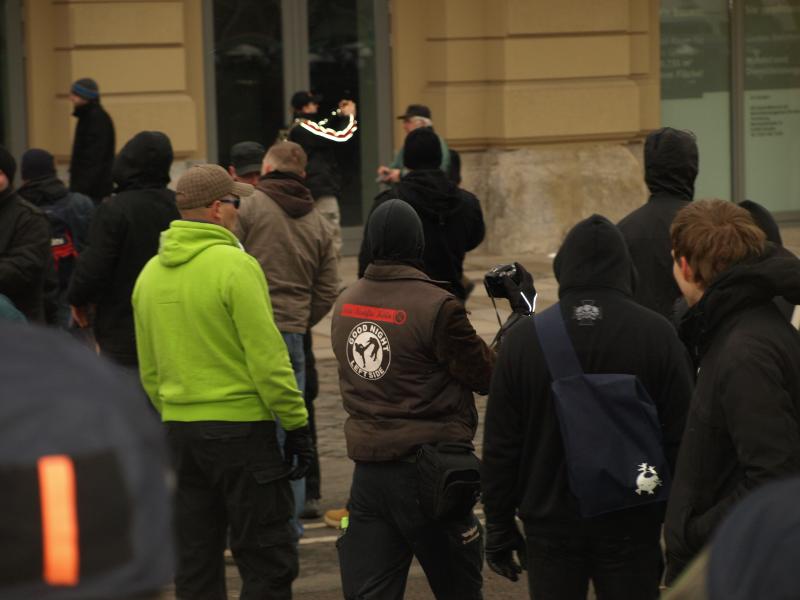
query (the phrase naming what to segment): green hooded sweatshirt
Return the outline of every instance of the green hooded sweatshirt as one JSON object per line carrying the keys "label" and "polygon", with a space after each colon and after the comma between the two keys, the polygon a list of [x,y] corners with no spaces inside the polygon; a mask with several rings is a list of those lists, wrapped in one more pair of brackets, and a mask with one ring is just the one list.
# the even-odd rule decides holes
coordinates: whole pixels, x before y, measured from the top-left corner
{"label": "green hooded sweatshirt", "polygon": [[258,262],[243,251],[236,237],[224,227],[204,222],[177,220],[161,236],[159,253],[147,263],[137,280],[132,297],[141,381],[151,401],[165,421],[224,421],[249,422],[279,419],[287,431],[307,425],[307,414],[302,396],[298,389],[285,344],[275,324],[265,278]]}

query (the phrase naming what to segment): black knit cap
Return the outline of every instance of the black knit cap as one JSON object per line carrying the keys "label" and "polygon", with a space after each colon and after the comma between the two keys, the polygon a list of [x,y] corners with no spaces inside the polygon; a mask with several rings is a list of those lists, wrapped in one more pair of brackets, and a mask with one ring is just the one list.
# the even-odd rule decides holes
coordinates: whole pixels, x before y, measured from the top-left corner
{"label": "black knit cap", "polygon": [[9,184],[13,185],[14,178],[16,173],[16,162],[13,156],[4,146],[0,145],[0,170],[5,174],[9,181]]}
{"label": "black knit cap", "polygon": [[423,127],[411,131],[405,138],[403,153],[404,165],[409,169],[414,170],[439,169],[442,162],[442,155],[441,144],[438,135],[429,127]]}
{"label": "black knit cap", "polygon": [[72,93],[86,100],[98,100],[100,96],[99,89],[97,82],[90,78],[83,78],[74,82],[71,87],[71,93]]}
{"label": "black knit cap", "polygon": [[43,149],[34,148],[26,151],[21,158],[21,176],[24,181],[29,181],[48,176],[52,176],[56,174],[53,155]]}

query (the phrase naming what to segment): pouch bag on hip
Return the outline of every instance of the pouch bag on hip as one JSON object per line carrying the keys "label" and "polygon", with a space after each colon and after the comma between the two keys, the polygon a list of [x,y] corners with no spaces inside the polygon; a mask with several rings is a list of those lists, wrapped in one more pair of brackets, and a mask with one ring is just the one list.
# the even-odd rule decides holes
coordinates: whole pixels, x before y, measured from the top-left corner
{"label": "pouch bag on hip", "polygon": [[480,495],[480,463],[473,451],[472,443],[441,442],[435,445],[423,445],[417,452],[417,463],[420,506],[424,514],[430,518],[442,521],[461,518],[469,513],[475,505]]}

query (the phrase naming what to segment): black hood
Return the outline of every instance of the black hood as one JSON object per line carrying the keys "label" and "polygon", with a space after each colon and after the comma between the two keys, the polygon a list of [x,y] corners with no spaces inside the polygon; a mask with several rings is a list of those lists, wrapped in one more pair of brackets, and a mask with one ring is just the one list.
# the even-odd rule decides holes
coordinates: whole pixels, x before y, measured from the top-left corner
{"label": "black hood", "polygon": [[632,295],[634,282],[634,267],[625,240],[616,226],[603,216],[595,214],[575,225],[567,235],[554,261],[554,273],[559,283],[559,298],[570,290],[584,288],[605,288],[617,290],[627,295]]}
{"label": "black hood", "polygon": [[158,189],[166,187],[170,180],[170,169],[173,159],[173,153],[170,140],[165,134],[155,131],[144,131],[137,134],[126,143],[117,156],[114,162],[112,173],[118,192],[134,189]]}
{"label": "black hood", "polygon": [[373,212],[369,218],[367,231],[368,241],[373,260],[378,261],[398,262],[417,266],[421,264],[424,250],[424,237],[422,224],[419,217],[415,211],[408,203],[398,199],[392,199],[380,204]]}
{"label": "black hood", "polygon": [[645,181],[652,195],[667,195],[688,200],[692,200],[694,196],[694,186],[698,171],[698,150],[694,134],[689,132],[666,127],[652,133],[647,137],[644,150],[645,170]]}
{"label": "black hood", "polygon": [[800,478],[794,478],[771,483],[761,488],[738,504],[714,534],[707,567],[707,587],[709,600],[735,600],[800,598],[800,579],[797,575],[797,566],[800,561],[800,504],[797,500],[800,495]]}
{"label": "black hood", "polygon": [[721,323],[725,321],[730,315],[749,308],[770,302],[774,297],[781,296],[791,304],[800,304],[800,260],[768,241],[766,253],[761,257],[745,261],[729,269],[717,277],[704,292],[699,302],[689,309],[680,321],[680,331],[681,337],[689,348],[693,350],[696,359],[702,355],[707,344]]}
{"label": "black hood", "polygon": [[764,232],[768,241],[779,246],[783,246],[779,227],[771,213],[763,206],[751,200],[746,200],[738,204],[748,211],[758,227]]}
{"label": "black hood", "polygon": [[39,207],[54,204],[68,194],[68,190],[62,181],[53,175],[46,176],[28,181],[16,191],[26,200]]}
{"label": "black hood", "polygon": [[463,204],[459,195],[457,186],[451,181],[446,176],[441,170],[437,169],[412,171],[405,175],[397,185],[398,194],[415,209],[421,219],[439,224],[443,224],[452,216],[463,210]]}

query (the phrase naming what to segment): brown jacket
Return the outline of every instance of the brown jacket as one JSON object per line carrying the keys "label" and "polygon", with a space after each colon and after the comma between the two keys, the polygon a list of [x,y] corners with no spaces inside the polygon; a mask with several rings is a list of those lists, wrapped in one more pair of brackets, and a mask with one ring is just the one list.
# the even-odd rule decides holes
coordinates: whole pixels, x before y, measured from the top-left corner
{"label": "brown jacket", "polygon": [[322,319],[336,300],[339,284],[337,265],[331,228],[327,221],[314,207],[313,199],[300,178],[290,174],[271,173],[260,180],[253,195],[242,199],[236,232],[246,251],[259,261],[267,280],[276,324],[281,333],[304,333]]}
{"label": "brown jacket", "polygon": [[469,323],[463,305],[449,292],[415,268],[399,264],[373,263],[366,270],[365,277],[347,289],[337,301],[332,321],[332,344],[339,366],[340,383],[344,406],[349,416],[344,426],[349,458],[359,461],[382,461],[398,459],[414,452],[422,444],[443,441],[472,441],[478,420],[472,392],[487,393],[494,356]]}

